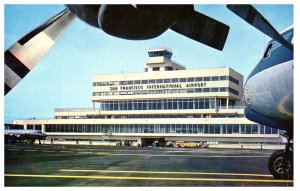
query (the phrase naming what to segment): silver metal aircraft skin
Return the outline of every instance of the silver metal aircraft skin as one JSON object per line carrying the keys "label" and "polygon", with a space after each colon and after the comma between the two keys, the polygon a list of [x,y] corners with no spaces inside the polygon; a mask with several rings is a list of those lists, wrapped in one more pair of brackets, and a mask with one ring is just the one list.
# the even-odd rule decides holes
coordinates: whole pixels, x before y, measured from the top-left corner
{"label": "silver metal aircraft skin", "polygon": [[278,33],[272,25],[251,5],[228,5],[226,7],[251,25],[272,38],[272,40],[268,43],[262,58],[249,75],[244,86],[244,98],[246,106],[244,114],[249,120],[274,128],[282,130],[282,135],[286,137],[287,141],[285,149],[276,151],[271,155],[268,164],[269,171],[275,178],[282,179],[293,179],[293,131],[294,127],[293,118],[293,109],[294,99],[293,95],[294,85],[294,62],[293,39],[294,30],[293,25],[289,26],[283,32]]}
{"label": "silver metal aircraft skin", "polygon": [[[245,112],[246,117],[259,123],[263,124],[286,131],[292,134],[293,130],[293,108],[294,70],[294,65],[293,52],[275,40],[273,38],[268,44],[261,60],[253,70],[246,81],[244,88],[244,97],[247,108]],[[288,42],[292,43],[293,35],[293,26],[289,26],[284,32],[280,33]]]}
{"label": "silver metal aircraft skin", "polygon": [[40,140],[45,140],[47,136],[47,135],[40,130],[5,130],[5,142],[9,142],[13,143],[19,141],[28,141],[32,143],[36,140],[38,140],[40,143]]}

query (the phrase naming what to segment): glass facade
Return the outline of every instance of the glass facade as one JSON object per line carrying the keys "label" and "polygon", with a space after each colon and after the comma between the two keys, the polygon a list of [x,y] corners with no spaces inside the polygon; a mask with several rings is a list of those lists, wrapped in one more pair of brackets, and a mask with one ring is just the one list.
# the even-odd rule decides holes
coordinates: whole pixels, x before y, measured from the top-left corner
{"label": "glass facade", "polygon": [[171,59],[172,55],[172,52],[166,50],[162,50],[160,51],[149,51],[148,53],[149,57],[156,57],[163,56],[169,59]]}
{"label": "glass facade", "polygon": [[[116,101],[101,101],[100,104],[100,110],[104,111],[117,110],[167,110],[188,109],[216,109],[217,106],[223,106],[225,100],[221,99],[211,98],[191,98],[189,99],[170,99],[148,100],[138,100]],[[233,100],[228,103],[236,105],[234,100]],[[221,100],[223,101],[218,101]],[[218,105],[221,104],[223,105]]]}
{"label": "glass facade", "polygon": [[158,134],[162,133],[166,134],[170,133],[171,134],[278,134],[278,130],[276,129],[261,125],[255,124],[45,124],[45,132],[72,133],[102,133],[108,130],[111,133],[154,133]]}
{"label": "glass facade", "polygon": [[172,89],[168,89],[148,90],[142,90],[122,91],[109,91],[97,92],[93,92],[93,96],[111,96],[128,95],[132,95],[159,94],[177,94],[190,93],[215,92],[229,92],[233,94],[238,96],[239,94],[239,92],[238,91],[233,89],[234,88],[222,87],[216,87],[214,88],[190,88]]}
{"label": "glass facade", "polygon": [[158,79],[153,79],[137,80],[119,81],[98,82],[93,82],[93,86],[106,86],[121,85],[140,84],[151,84],[151,83],[155,84],[166,83],[185,82],[194,82],[213,81],[219,81],[228,80],[238,85],[239,85],[239,80],[236,79],[230,76],[211,76],[207,77],[196,77],[180,78],[176,78]]}

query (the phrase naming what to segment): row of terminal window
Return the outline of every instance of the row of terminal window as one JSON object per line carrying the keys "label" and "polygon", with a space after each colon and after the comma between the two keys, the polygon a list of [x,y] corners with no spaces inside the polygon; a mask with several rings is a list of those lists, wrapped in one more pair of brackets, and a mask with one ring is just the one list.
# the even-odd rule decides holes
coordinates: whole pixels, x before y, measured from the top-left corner
{"label": "row of terminal window", "polygon": [[153,115],[116,115],[112,116],[98,115],[91,115],[71,116],[55,116],[55,119],[106,119],[131,119],[142,119],[161,118],[244,118],[244,115],[240,114],[179,114],[159,115],[155,114]]}
{"label": "row of terminal window", "polygon": [[[151,103],[161,103],[178,102],[192,102],[192,99],[194,103],[199,102],[203,102],[203,100],[205,100],[205,98],[186,98],[188,99],[157,99],[149,100],[151,99],[143,100],[119,100],[113,101],[113,100],[108,102],[102,101],[102,103],[109,104],[127,104],[127,105],[131,103],[132,104],[143,103],[143,104],[148,102]],[[237,105],[235,100],[233,99],[228,99],[228,108],[227,107],[227,100],[226,98],[209,98],[217,100],[216,101],[216,106],[220,109],[236,108],[235,106]],[[100,110],[100,108],[58,108],[60,109],[55,109],[55,112],[99,112]],[[239,108],[241,108],[241,106],[236,106]],[[6,127],[9,128],[13,128],[11,127]],[[206,99],[210,99],[208,98],[206,98]]]}
{"label": "row of terminal window", "polygon": [[93,86],[106,86],[123,85],[127,85],[146,84],[150,84],[169,83],[188,82],[193,82],[212,81],[219,81],[228,80],[238,85],[239,85],[239,80],[236,79],[230,76],[212,76],[208,77],[197,77],[181,78],[177,78],[159,79],[139,80],[120,81],[99,82],[93,82]]}
{"label": "row of terminal window", "polygon": [[[101,101],[100,104],[100,110],[104,111],[117,110],[165,110],[188,109],[215,109],[219,107],[223,107],[222,108],[226,106],[226,99],[222,98],[192,98],[190,99],[171,99],[149,100],[137,100],[115,101]],[[229,99],[228,104],[229,106],[233,106],[236,105],[236,101],[232,99]]]}
{"label": "row of terminal window", "polygon": [[238,96],[239,95],[239,91],[229,87],[217,87],[213,88],[197,88],[177,89],[169,89],[149,90],[145,90],[125,91],[113,91],[97,92],[93,92],[93,96],[110,96],[129,95],[134,95],[153,94],[172,94],[193,93],[212,92],[229,92],[233,94]]}
{"label": "row of terminal window", "polygon": [[101,133],[105,132],[116,133],[160,133],[193,134],[279,134],[279,130],[258,124],[108,124],[110,125],[104,124],[45,124],[45,132],[53,132],[64,133],[68,132],[73,133]]}

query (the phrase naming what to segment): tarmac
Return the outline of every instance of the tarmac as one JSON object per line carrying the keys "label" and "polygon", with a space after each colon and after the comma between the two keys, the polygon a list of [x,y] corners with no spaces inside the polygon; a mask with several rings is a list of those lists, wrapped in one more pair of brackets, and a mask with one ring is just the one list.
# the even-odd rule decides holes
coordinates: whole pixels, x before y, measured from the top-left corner
{"label": "tarmac", "polygon": [[278,180],[273,178],[269,173],[267,166],[268,158],[275,150],[270,149],[226,148],[196,148],[124,147],[93,145],[67,144],[35,144],[31,145],[25,144],[17,144],[13,145],[5,145],[5,187],[12,187],[18,186],[43,187],[123,187],[127,186],[142,187],[147,187],[151,186],[160,187],[233,187],[263,187],[267,186],[276,187],[293,187],[293,180]]}

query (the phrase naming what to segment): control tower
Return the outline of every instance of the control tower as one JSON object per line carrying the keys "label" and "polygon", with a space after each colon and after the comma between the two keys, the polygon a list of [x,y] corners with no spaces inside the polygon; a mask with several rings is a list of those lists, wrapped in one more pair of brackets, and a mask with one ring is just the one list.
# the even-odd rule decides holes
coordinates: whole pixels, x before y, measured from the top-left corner
{"label": "control tower", "polygon": [[152,48],[148,50],[149,59],[144,65],[144,71],[146,72],[165,71],[181,70],[185,70],[186,68],[178,63],[174,62],[176,61],[171,60],[172,54],[173,54],[171,50],[167,48]]}

